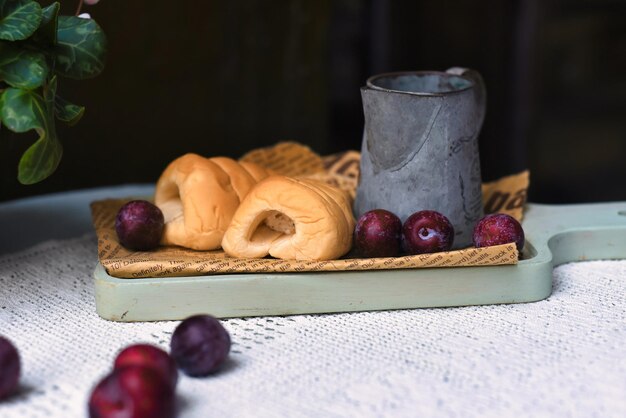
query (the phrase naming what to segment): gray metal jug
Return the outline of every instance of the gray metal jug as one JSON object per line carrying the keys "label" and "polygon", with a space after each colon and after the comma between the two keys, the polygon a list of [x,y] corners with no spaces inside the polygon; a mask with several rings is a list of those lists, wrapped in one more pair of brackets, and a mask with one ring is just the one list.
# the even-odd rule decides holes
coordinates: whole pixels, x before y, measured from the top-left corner
{"label": "gray metal jug", "polygon": [[470,246],[473,227],[483,214],[480,166],[477,138],[485,115],[486,92],[482,78],[476,71],[456,67],[443,72],[405,72],[376,75],[367,80],[367,85],[361,89],[365,120],[360,167],[360,177],[354,209],[357,217],[370,210],[379,208],[386,209],[398,215],[402,221],[416,211],[428,209],[437,211],[448,217],[455,230],[453,249]]}

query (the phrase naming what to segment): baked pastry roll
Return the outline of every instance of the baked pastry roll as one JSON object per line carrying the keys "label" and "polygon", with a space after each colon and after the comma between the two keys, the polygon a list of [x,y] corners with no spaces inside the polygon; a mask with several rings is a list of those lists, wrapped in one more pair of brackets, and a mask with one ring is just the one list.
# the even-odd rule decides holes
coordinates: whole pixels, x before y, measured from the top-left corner
{"label": "baked pastry roll", "polygon": [[162,211],[166,221],[161,243],[165,245],[176,245],[197,250],[212,250],[220,248],[223,236],[240,202],[256,183],[269,175],[269,171],[253,163],[238,162],[226,157],[205,158],[191,153],[180,157],[170,163],[157,181],[155,195],[155,203]]}
{"label": "baked pastry roll", "polygon": [[325,260],[338,258],[350,251],[355,223],[351,208],[351,200],[348,194],[339,189],[318,181],[309,179],[297,179],[281,176],[270,176],[256,185],[241,202],[223,239],[222,246],[225,252],[231,256],[242,258],[260,258],[268,255],[283,259],[308,260]]}

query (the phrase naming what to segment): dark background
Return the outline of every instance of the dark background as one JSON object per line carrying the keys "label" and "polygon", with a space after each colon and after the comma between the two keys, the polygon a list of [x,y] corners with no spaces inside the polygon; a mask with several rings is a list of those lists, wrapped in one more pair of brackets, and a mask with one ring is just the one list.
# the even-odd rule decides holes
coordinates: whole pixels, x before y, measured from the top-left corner
{"label": "dark background", "polygon": [[[402,70],[444,70],[452,66],[472,67],[482,73],[488,89],[488,109],[480,140],[483,179],[490,180],[528,168],[531,172],[530,201],[550,203],[626,200],[626,1],[616,0],[482,0],[435,1],[399,0],[315,0],[186,1],[102,0],[97,6],[84,8],[103,26],[110,44],[106,70],[97,78],[85,81],[59,80],[59,94],[88,108],[84,117],[75,127],[57,126],[65,151],[60,167],[52,177],[35,186],[21,186],[15,178],[19,156],[35,140],[35,134],[15,135],[3,128],[0,136],[1,200],[65,190],[126,183],[154,182],[168,162],[186,152],[237,157],[251,149],[291,139],[308,145],[321,154],[360,148],[363,120],[359,89],[371,74]],[[72,15],[76,3],[64,1],[62,11]]]}

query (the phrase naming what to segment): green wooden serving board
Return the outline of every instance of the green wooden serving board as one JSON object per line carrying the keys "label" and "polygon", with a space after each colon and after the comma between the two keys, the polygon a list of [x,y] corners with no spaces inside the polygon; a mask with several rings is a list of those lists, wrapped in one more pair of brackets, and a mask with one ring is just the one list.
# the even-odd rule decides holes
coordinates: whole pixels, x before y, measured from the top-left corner
{"label": "green wooden serving board", "polygon": [[552,291],[552,267],[566,262],[599,259],[626,259],[626,202],[572,205],[551,205],[529,204],[523,224],[526,235],[526,245],[523,258],[517,265],[482,267],[437,268],[336,272],[253,274],[239,274],[187,277],[122,279],[109,276],[100,264],[94,272],[97,312],[103,318],[116,321],[138,321],[179,320],[194,314],[207,313],[220,318],[254,316],[283,315],[417,308],[529,302],[545,299]]}

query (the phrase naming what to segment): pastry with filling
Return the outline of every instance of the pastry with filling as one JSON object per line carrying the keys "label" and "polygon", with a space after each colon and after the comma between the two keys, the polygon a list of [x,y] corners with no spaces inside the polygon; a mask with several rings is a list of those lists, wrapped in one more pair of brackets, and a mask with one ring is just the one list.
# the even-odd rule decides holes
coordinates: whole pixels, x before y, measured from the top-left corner
{"label": "pastry with filling", "polygon": [[268,176],[270,172],[257,164],[236,161],[225,157],[206,158],[191,153],[182,156],[171,162],[164,171],[156,184],[155,203],[163,212],[165,224],[161,245],[176,245],[196,250],[214,250],[220,248],[223,236],[239,204],[256,183]]}
{"label": "pastry with filling", "polygon": [[235,213],[222,242],[223,249],[230,256],[241,258],[260,258],[269,255],[277,258],[299,260],[327,260],[340,258],[350,250],[355,222],[351,208],[351,199],[347,193],[330,185],[311,179],[298,179],[281,176],[271,176],[256,184],[244,199]]}

